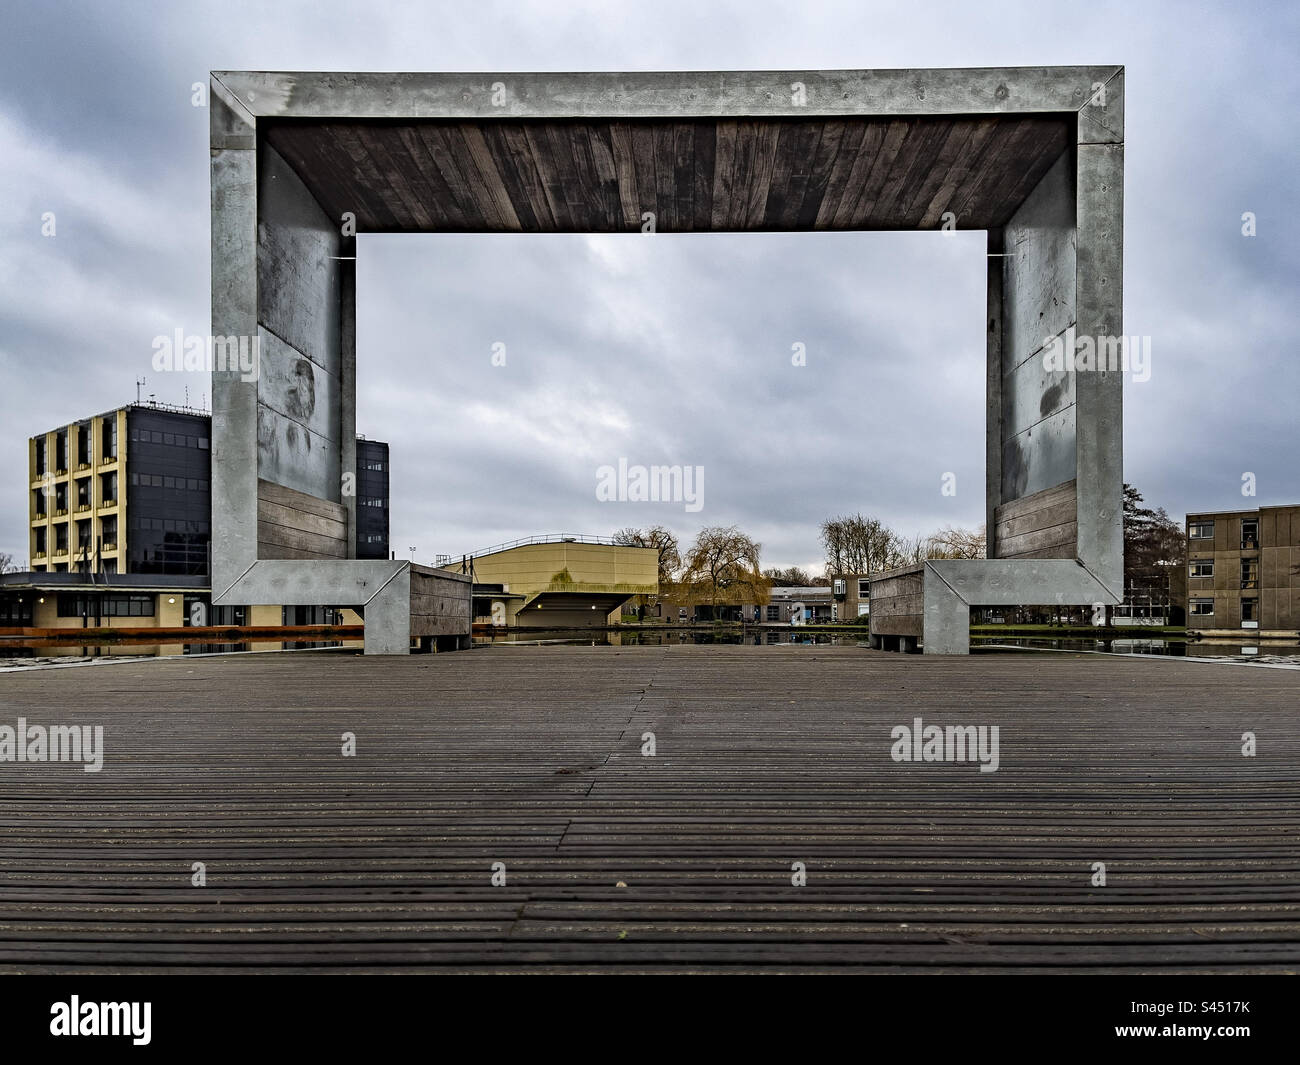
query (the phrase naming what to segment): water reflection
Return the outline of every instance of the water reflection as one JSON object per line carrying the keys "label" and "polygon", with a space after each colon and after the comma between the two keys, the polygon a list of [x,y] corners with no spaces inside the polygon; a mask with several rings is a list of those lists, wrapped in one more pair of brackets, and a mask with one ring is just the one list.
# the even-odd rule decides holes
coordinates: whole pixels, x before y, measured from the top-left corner
{"label": "water reflection", "polygon": [[1194,641],[1151,638],[1147,639],[1127,638],[1099,639],[1034,637],[1004,638],[978,637],[971,640],[972,649],[995,650],[1000,647],[1016,647],[1073,651],[1091,651],[1120,654],[1227,659],[1244,661],[1300,663],[1300,643],[1276,641],[1247,643],[1243,641]]}
{"label": "water reflection", "polygon": [[74,660],[133,659],[272,651],[331,649],[342,648],[363,649],[363,640],[332,641],[252,641],[240,643],[168,643],[152,644],[125,642],[113,644],[50,644],[45,641],[3,640],[0,644],[0,669],[51,664],[68,664]]}
{"label": "water reflection", "polygon": [[498,645],[643,646],[686,645],[733,645],[766,646],[818,645],[825,646],[867,646],[866,631],[849,634],[818,632],[804,632],[788,629],[765,629],[744,631],[709,631],[687,630],[608,632],[596,630],[589,634],[578,634],[571,631],[530,631],[491,636],[475,636],[474,646]]}

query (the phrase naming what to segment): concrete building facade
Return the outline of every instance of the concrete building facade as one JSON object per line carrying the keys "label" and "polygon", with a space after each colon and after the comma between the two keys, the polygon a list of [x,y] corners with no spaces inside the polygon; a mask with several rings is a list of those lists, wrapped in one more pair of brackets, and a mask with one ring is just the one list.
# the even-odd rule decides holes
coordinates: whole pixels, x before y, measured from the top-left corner
{"label": "concrete building facade", "polygon": [[1196,631],[1240,634],[1245,631],[1294,637],[1300,629],[1300,505],[1261,507],[1254,510],[1188,514],[1186,521],[1187,547],[1187,627]]}

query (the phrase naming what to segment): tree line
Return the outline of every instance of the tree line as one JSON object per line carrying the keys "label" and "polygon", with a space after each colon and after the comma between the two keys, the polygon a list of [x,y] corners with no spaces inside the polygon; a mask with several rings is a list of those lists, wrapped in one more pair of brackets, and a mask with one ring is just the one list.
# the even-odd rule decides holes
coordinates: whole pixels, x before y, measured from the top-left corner
{"label": "tree line", "polygon": [[[908,536],[893,529],[879,519],[856,513],[825,519],[818,530],[824,557],[824,573],[815,575],[798,566],[761,568],[761,544],[735,525],[703,528],[685,551],[673,531],[659,524],[645,529],[630,527],[618,530],[612,539],[619,545],[653,548],[659,551],[659,585],[707,598],[711,604],[766,603],[771,585],[823,586],[840,576],[870,575],[931,559],[975,559],[987,557],[987,527],[944,526],[930,535]],[[1125,594],[1169,594],[1171,576],[1185,571],[1186,547],[1184,531],[1162,508],[1146,508],[1141,493],[1127,483],[1124,488]]]}

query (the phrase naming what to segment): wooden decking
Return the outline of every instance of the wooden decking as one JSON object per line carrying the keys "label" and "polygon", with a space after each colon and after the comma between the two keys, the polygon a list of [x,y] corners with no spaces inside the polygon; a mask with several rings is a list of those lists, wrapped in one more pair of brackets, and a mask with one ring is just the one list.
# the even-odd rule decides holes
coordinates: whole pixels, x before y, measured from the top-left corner
{"label": "wooden decking", "polygon": [[[1300,961],[1300,672],[1244,666],[1049,654],[929,659],[848,648],[640,647],[503,647],[397,660],[324,653],[155,661],[0,675],[0,724],[103,724],[107,757],[98,775],[72,765],[0,763],[0,971],[594,970],[1157,971],[1296,971]],[[889,730],[919,715],[928,724],[999,725],[1001,768],[983,775],[974,764],[894,763]],[[340,756],[342,733],[356,733],[357,757]],[[791,863],[806,862],[807,886],[791,886]],[[207,886],[191,887],[192,862],[206,863]],[[1245,731],[1258,736],[1258,756],[1240,754]],[[1107,887],[1091,886],[1094,862],[1106,863]],[[506,863],[506,886],[491,886],[494,862]],[[641,755],[644,732],[655,732],[657,756]]]}

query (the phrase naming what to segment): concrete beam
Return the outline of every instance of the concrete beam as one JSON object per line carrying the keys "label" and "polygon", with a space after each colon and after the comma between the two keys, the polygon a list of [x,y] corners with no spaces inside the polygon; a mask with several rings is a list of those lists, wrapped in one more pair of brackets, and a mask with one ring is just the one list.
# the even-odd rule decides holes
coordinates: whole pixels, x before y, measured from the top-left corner
{"label": "concrete beam", "polygon": [[1122,67],[1109,66],[800,71],[518,73],[359,73],[219,71],[212,74],[254,116],[285,118],[562,118],[596,116],[607,118],[722,117],[824,115],[931,115],[1078,112],[1094,96],[1094,85],[1110,83]]}

